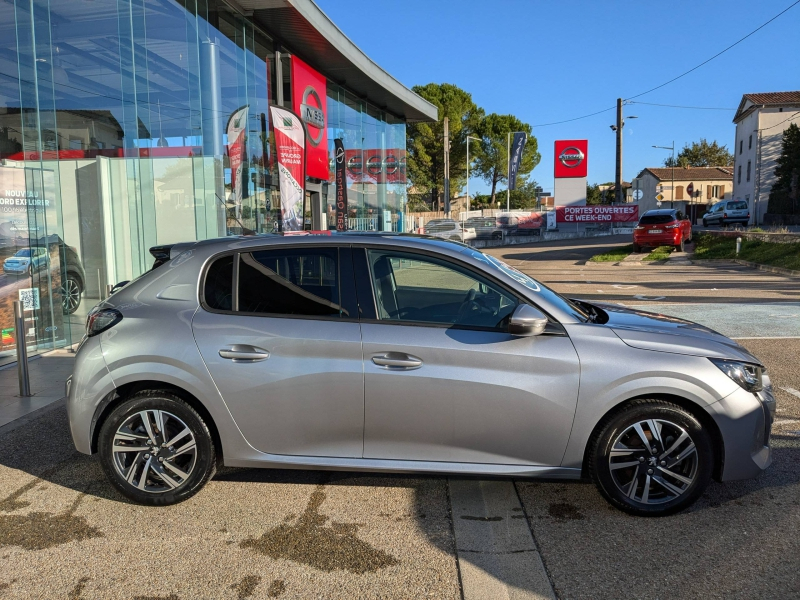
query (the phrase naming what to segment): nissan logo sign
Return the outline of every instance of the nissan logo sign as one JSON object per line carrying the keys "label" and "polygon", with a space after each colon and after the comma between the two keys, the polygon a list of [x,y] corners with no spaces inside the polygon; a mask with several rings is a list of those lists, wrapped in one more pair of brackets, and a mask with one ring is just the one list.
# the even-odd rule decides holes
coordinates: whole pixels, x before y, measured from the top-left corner
{"label": "nissan logo sign", "polygon": [[585,157],[584,153],[576,147],[568,147],[562,151],[558,158],[561,163],[566,167],[570,168],[574,168],[580,165],[583,161]]}
{"label": "nissan logo sign", "polygon": [[[307,86],[304,92],[301,105],[301,118],[306,124],[318,129],[316,136],[309,131],[309,140],[314,147],[320,144],[324,131],[324,113],[322,109],[322,103],[318,94],[313,87]],[[309,98],[315,99],[317,107],[308,104]]]}

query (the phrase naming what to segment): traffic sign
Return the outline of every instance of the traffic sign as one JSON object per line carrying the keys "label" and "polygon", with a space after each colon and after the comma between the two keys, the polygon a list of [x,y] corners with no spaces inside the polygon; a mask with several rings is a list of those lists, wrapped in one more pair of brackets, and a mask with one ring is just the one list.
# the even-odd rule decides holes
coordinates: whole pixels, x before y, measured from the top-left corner
{"label": "traffic sign", "polygon": [[643,195],[643,193],[641,189],[635,189],[633,193],[633,199],[637,201],[641,199]]}
{"label": "traffic sign", "polygon": [[686,189],[689,196],[693,196],[694,190],[694,188],[693,183],[689,183]]}
{"label": "traffic sign", "polygon": [[664,196],[664,195],[660,193],[658,194],[657,194],[655,198],[659,202],[663,201],[665,197]]}

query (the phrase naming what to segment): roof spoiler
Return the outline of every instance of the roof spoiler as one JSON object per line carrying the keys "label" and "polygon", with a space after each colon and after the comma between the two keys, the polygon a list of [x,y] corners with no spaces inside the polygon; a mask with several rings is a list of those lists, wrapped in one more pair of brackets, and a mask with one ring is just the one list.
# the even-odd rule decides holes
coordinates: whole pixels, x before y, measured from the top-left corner
{"label": "roof spoiler", "polygon": [[164,245],[160,245],[149,248],[150,253],[155,259],[152,269],[153,270],[165,263],[170,259],[171,249],[176,244],[168,244]]}

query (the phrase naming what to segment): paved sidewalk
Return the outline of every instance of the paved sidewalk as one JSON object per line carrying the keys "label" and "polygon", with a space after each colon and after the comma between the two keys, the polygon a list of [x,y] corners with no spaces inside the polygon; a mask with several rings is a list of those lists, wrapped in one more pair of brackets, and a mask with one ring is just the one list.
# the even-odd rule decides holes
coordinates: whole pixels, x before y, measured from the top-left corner
{"label": "paved sidewalk", "polygon": [[16,362],[0,367],[0,427],[40,409],[52,404],[64,397],[65,382],[73,370],[74,354],[65,348],[29,359],[31,397],[25,398],[19,396],[19,386]]}

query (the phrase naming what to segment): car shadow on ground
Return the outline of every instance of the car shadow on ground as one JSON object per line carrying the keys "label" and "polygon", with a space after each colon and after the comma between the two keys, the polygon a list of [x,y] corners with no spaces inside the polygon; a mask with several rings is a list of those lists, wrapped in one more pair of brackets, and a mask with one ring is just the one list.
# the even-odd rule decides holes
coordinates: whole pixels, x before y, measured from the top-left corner
{"label": "car shadow on ground", "polygon": [[[141,510],[189,512],[192,504],[215,500],[211,511],[225,511],[219,500],[230,487],[231,503],[249,501],[236,498],[242,490],[264,484],[312,486],[312,493],[293,520],[264,531],[258,526],[238,542],[239,548],[277,559],[286,559],[324,572],[343,571],[358,575],[396,566],[399,559],[390,552],[363,541],[365,523],[341,522],[330,516],[326,498],[337,495],[336,487],[349,494],[355,489],[407,488],[414,498],[403,514],[391,514],[368,495],[364,498],[365,510],[382,518],[411,521],[431,546],[455,560],[452,517],[450,513],[445,476],[274,469],[222,468],[212,482],[214,490],[203,490],[184,507],[141,509]],[[0,501],[0,546],[17,544],[35,550],[101,536],[105,523],[94,523],[91,513],[75,516],[75,509],[84,497],[130,505],[106,480],[96,456],[84,456],[73,449],[64,408],[58,408],[19,428],[0,436],[0,466],[34,477],[19,477],[19,485],[6,486]],[[763,506],[764,502],[786,502],[781,490],[800,483],[800,449],[795,436],[775,434],[774,465],[756,480],[712,484],[702,498],[685,513],[657,521],[686,523],[686,519],[708,513],[702,520],[718,520],[721,530],[727,526],[719,507]],[[628,522],[630,526],[649,528],[651,520],[641,521],[610,508],[592,487],[583,482],[516,480],[533,531],[568,522],[613,517],[609,523]],[[34,491],[51,485],[78,492],[72,506],[64,511],[26,513]],[[488,574],[511,585],[518,585],[520,580],[500,570]],[[21,531],[36,544],[18,539]],[[544,547],[543,556],[548,557],[548,547]]]}

